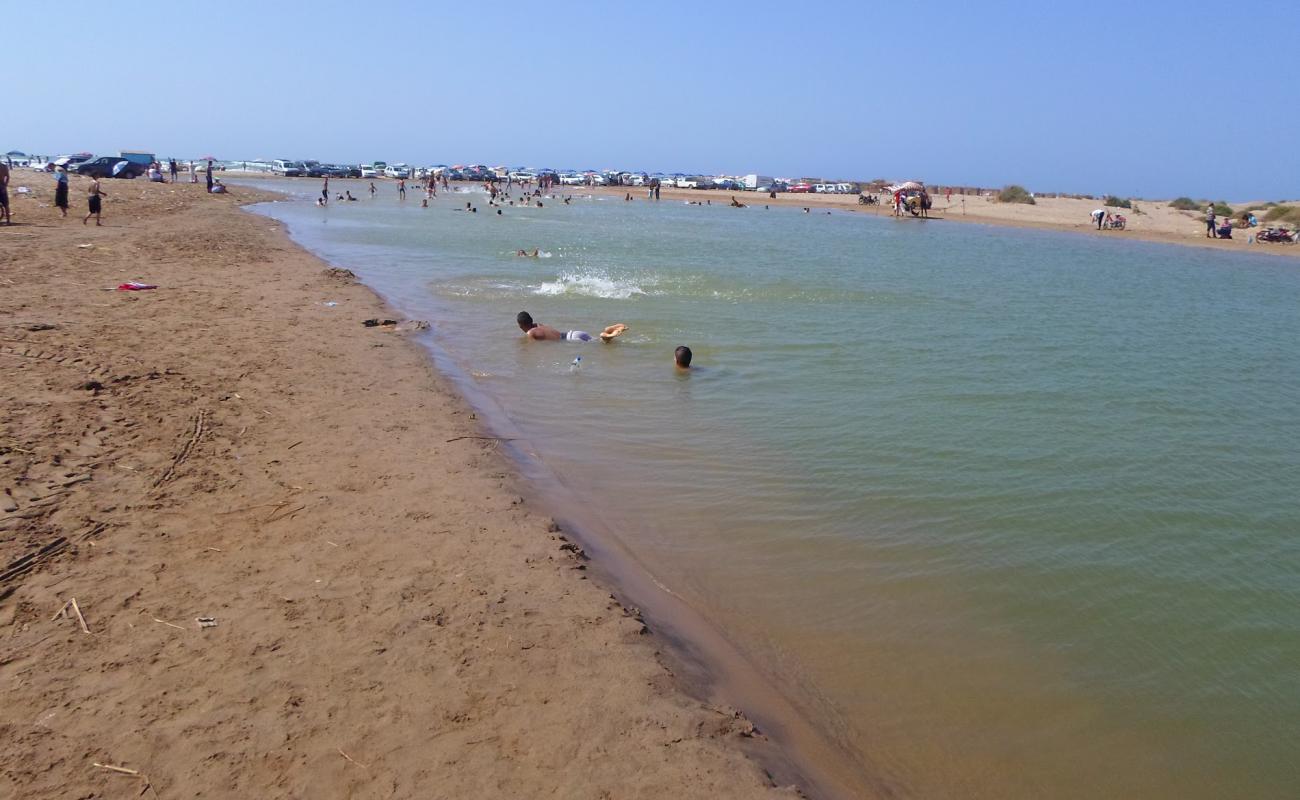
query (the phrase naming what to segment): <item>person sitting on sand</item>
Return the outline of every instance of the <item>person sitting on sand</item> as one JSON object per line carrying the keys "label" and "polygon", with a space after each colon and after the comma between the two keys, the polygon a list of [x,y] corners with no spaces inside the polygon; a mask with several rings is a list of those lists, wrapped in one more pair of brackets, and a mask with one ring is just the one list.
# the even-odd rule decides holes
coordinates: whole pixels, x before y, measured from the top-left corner
{"label": "person sitting on sand", "polygon": [[213,186],[210,193],[229,193],[229,191],[225,184],[222,183],[221,179],[215,178],[213,182]]}
{"label": "person sitting on sand", "polygon": [[676,348],[674,352],[674,356],[675,366],[680,370],[689,370],[692,358],[692,352],[689,347],[683,345]]}
{"label": "person sitting on sand", "polygon": [[[583,331],[575,330],[563,332],[551,326],[536,323],[528,312],[520,311],[516,319],[518,325],[528,338],[537,340],[558,341],[579,341],[584,342],[591,341],[594,337],[590,334]],[[624,333],[628,328],[627,324],[617,323],[608,326],[598,335],[601,340],[607,343]]]}

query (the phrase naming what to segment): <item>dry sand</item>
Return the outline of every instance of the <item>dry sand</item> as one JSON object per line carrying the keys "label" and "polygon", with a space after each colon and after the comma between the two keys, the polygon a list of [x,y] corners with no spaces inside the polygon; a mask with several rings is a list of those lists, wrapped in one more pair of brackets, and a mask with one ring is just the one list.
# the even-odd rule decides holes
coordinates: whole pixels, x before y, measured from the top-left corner
{"label": "dry sand", "polygon": [[[1206,239],[1203,213],[1172,209],[1166,201],[1136,200],[1140,213],[1122,209],[1110,209],[1124,214],[1128,219],[1127,229],[1098,231],[1091,221],[1091,212],[1102,205],[1096,200],[1061,198],[1039,198],[1034,205],[1001,203],[991,198],[969,195],[952,195],[951,202],[941,194],[935,196],[931,216],[938,220],[1076,232],[1084,235],[1195,246],[1220,250],[1300,257],[1300,244],[1249,243],[1248,236],[1259,229],[1235,231],[1233,240]],[[891,217],[889,207],[859,205],[855,195],[807,194],[779,193],[774,200],[760,193],[666,188],[661,191],[661,201],[708,201],[715,205],[727,206],[732,196],[752,209],[761,210],[764,205],[807,207],[815,211],[855,212]],[[635,187],[556,187],[559,194],[579,194],[596,193],[621,197],[630,192],[634,202],[646,201],[646,189]],[[925,224],[920,220],[906,215],[900,222]],[[1300,200],[1286,204],[1300,206]]]}
{"label": "dry sand", "polygon": [[[393,315],[368,290],[294,246],[276,223],[236,208],[251,192],[211,197],[198,186],[106,180],[105,227],[83,226],[84,181],[73,178],[71,217],[59,220],[49,177],[18,171],[12,184],[35,187],[33,195],[13,194],[16,226],[0,229],[0,681],[0,797],[63,798],[207,797],[648,798],[791,797],[796,790],[775,788],[755,758],[780,758],[741,714],[688,694],[658,650],[663,643],[593,579],[576,549],[517,493],[510,464],[483,435],[473,415],[407,335],[360,326],[365,318]],[[107,289],[130,279],[158,284],[158,290],[134,293]]]}

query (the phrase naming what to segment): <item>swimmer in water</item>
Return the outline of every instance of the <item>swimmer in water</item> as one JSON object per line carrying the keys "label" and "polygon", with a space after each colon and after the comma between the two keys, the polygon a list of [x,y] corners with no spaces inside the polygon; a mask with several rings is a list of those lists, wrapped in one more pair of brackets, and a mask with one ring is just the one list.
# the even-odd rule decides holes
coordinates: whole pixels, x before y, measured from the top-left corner
{"label": "swimmer in water", "polygon": [[[528,338],[536,340],[553,341],[572,341],[587,342],[597,338],[586,332],[577,330],[561,331],[551,326],[536,323],[528,312],[520,311],[516,319],[518,325]],[[602,341],[607,343],[624,333],[628,328],[627,324],[617,323],[605,328],[598,336]]]}
{"label": "swimmer in water", "polygon": [[683,345],[676,348],[674,352],[674,359],[676,368],[680,370],[689,370],[692,358],[692,352],[689,347]]}

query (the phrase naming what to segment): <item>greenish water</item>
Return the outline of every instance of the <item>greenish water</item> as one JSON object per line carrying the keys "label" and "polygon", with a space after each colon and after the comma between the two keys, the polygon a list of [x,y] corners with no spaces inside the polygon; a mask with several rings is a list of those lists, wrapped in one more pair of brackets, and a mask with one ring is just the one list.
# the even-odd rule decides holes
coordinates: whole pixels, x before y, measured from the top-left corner
{"label": "greenish water", "polygon": [[[586,199],[494,214],[481,193],[452,195],[422,209],[415,191],[401,204],[390,182],[372,202],[356,183],[339,183],[367,200],[318,208],[306,201],[261,206],[307,247],[358,275],[410,315],[430,319],[437,348],[509,416],[533,452],[663,584],[715,622],[881,785],[915,797],[1295,797],[1300,718],[1300,270],[1293,261],[1070,235],[857,215]],[[632,330],[614,346],[527,342],[513,323],[519,309],[564,330],[627,322]],[[692,346],[699,370],[677,375],[670,359],[677,344]],[[314,196],[319,182],[276,182],[272,186]],[[536,247],[550,257],[517,258],[516,249]],[[470,199],[480,213],[457,212]]]}

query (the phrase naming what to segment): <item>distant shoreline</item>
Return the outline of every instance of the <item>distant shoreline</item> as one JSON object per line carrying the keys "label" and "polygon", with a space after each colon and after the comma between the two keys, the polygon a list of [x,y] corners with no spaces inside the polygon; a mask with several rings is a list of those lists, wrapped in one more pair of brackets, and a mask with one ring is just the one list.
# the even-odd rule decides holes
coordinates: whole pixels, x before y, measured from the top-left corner
{"label": "distant shoreline", "polygon": [[[1042,198],[1033,206],[992,202],[986,197],[967,195],[965,214],[960,203],[961,195],[953,195],[951,207],[942,195],[936,197],[931,219],[1014,228],[1060,231],[1110,239],[1143,241],[1194,247],[1218,251],[1300,258],[1300,245],[1272,244],[1248,244],[1248,235],[1264,228],[1235,230],[1233,240],[1205,239],[1203,223],[1158,201],[1136,201],[1144,213],[1139,214],[1123,209],[1110,209],[1126,214],[1132,227],[1116,231],[1099,231],[1088,222],[1090,211],[1100,205],[1100,201],[1065,198]],[[739,191],[662,188],[661,201],[707,201],[726,206],[732,196],[752,209],[767,205],[870,214],[886,218],[893,214],[888,205],[858,205],[857,195],[805,194],[778,193],[774,199],[762,193]],[[622,197],[631,192],[634,201],[645,201],[646,188],[642,187],[570,187],[577,193]],[[1030,219],[1025,210],[1046,210],[1055,220]],[[1067,218],[1082,219],[1079,223],[1067,222]],[[910,216],[902,218],[909,222],[916,220]]]}

